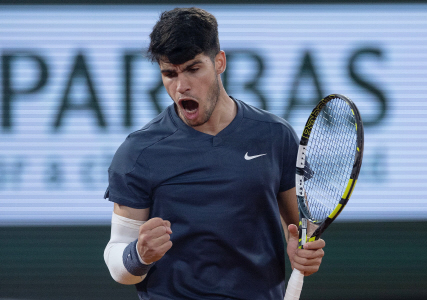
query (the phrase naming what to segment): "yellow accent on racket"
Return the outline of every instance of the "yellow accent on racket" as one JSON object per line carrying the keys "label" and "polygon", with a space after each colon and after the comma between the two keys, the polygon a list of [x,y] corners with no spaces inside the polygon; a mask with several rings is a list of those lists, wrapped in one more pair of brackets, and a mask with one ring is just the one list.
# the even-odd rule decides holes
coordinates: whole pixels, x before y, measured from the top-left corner
{"label": "yellow accent on racket", "polygon": [[347,186],[345,191],[342,197],[343,199],[347,199],[347,196],[350,191],[351,188],[353,183],[353,179],[350,179]]}
{"label": "yellow accent on racket", "polygon": [[338,204],[336,208],[334,210],[328,217],[328,218],[333,219],[340,210],[342,206],[342,204]]}

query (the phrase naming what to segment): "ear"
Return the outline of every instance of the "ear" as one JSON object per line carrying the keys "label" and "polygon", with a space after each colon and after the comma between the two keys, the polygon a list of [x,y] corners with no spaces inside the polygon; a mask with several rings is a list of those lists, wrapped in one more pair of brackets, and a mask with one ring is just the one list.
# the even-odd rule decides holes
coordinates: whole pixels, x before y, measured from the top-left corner
{"label": "ear", "polygon": [[220,50],[216,56],[215,59],[215,68],[218,75],[223,73],[225,71],[226,67],[226,56],[224,51]]}

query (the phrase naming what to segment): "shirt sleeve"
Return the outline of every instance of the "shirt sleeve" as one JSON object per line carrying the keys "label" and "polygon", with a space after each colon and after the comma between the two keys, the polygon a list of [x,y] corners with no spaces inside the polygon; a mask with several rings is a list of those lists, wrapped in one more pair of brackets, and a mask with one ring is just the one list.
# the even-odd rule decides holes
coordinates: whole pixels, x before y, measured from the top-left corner
{"label": "shirt sleeve", "polygon": [[119,148],[116,153],[108,170],[109,185],[105,194],[104,197],[113,202],[133,208],[141,209],[151,207],[151,194],[150,169],[140,150],[132,143],[132,139],[128,137],[125,141]]}
{"label": "shirt sleeve", "polygon": [[285,132],[283,132],[283,156],[282,175],[280,183],[280,187],[279,192],[285,191],[295,187],[295,182],[296,162],[298,150],[299,141],[297,136],[295,132],[289,124],[285,124],[288,126],[284,126]]}

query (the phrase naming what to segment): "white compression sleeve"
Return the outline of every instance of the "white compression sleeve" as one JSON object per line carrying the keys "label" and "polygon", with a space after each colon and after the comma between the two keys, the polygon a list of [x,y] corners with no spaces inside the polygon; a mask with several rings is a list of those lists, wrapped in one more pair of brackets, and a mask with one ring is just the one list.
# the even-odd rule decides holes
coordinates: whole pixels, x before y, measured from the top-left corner
{"label": "white compression sleeve", "polygon": [[139,276],[135,276],[128,272],[123,263],[123,253],[125,249],[129,244],[137,239],[139,234],[139,227],[146,222],[134,220],[117,215],[113,212],[111,224],[111,238],[104,251],[104,259],[107,266],[113,279],[122,284],[132,285],[140,282],[144,279],[146,275]]}

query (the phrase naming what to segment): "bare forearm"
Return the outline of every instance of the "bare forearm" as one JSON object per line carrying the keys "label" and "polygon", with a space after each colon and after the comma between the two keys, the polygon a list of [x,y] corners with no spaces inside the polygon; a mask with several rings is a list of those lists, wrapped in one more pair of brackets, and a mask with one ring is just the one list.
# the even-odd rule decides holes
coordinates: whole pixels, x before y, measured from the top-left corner
{"label": "bare forearm", "polygon": [[282,219],[282,224],[287,242],[289,237],[288,230],[288,225],[293,224],[298,225],[299,220],[298,213],[298,208],[296,196],[295,188],[279,193],[278,198],[277,196],[280,214]]}

